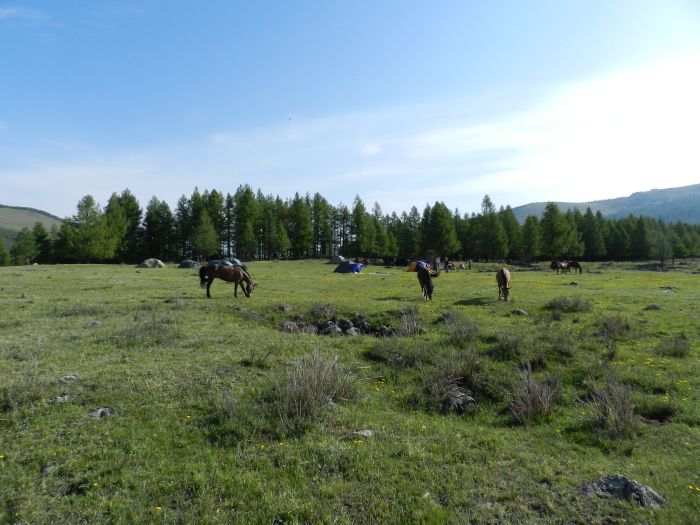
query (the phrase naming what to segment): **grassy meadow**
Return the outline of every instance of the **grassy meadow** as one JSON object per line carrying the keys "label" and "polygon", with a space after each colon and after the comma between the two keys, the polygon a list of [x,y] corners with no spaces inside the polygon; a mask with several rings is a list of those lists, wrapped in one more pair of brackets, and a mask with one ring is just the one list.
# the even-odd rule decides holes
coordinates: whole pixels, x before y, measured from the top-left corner
{"label": "grassy meadow", "polygon": [[[249,263],[249,270],[258,285],[251,298],[233,297],[233,286],[216,279],[208,300],[193,269],[140,269],[125,265],[67,265],[0,268],[0,523],[688,523],[696,523],[700,514],[700,365],[700,261],[684,261],[669,272],[639,271],[637,263],[585,264],[583,275],[512,269],[510,302],[498,301],[494,265],[475,264],[473,269],[440,274],[431,303],[422,299],[415,273],[372,265],[357,275],[332,273],[333,266],[315,261]],[[580,495],[582,484],[619,472],[654,489],[668,500],[666,506],[652,511],[624,501]],[[355,336],[326,336],[281,330],[287,320],[305,326],[349,318],[373,333]],[[462,412],[446,410],[444,401],[473,398]],[[110,408],[108,417],[88,417],[99,408]]]}

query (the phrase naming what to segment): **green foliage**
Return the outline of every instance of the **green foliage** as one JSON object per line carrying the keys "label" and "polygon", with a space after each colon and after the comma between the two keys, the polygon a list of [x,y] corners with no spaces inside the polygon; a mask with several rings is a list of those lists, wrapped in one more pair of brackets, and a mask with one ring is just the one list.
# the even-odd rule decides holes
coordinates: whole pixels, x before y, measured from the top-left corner
{"label": "green foliage", "polygon": [[40,250],[35,240],[33,232],[28,228],[23,228],[18,234],[11,249],[9,254],[12,265],[20,265],[32,263],[39,254]]}
{"label": "green foliage", "polygon": [[10,264],[10,255],[6,249],[5,244],[4,238],[0,236],[0,266],[6,266]]}

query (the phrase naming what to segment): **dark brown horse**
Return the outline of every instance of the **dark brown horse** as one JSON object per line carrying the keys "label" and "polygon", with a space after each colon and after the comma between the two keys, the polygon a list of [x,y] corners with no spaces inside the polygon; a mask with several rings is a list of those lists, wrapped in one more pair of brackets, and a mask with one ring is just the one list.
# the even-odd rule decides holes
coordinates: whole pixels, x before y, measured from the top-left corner
{"label": "dark brown horse", "polygon": [[424,298],[431,301],[434,288],[431,275],[429,270],[422,266],[416,268],[418,278]]}
{"label": "dark brown horse", "polygon": [[569,269],[569,263],[564,261],[552,261],[551,265],[550,266],[551,269],[556,270],[557,274],[562,273],[568,273]]}
{"label": "dark brown horse", "polygon": [[200,281],[200,285],[203,289],[206,284],[207,298],[211,298],[210,291],[211,284],[216,277],[225,281],[234,283],[234,297],[237,297],[237,288],[240,285],[246,297],[250,297],[256,285],[253,282],[249,274],[241,266],[216,265],[206,265],[201,267],[199,271]]}
{"label": "dark brown horse", "polygon": [[568,268],[574,270],[574,273],[577,269],[579,272],[579,274],[582,274],[582,268],[579,262],[575,261],[568,261]]}

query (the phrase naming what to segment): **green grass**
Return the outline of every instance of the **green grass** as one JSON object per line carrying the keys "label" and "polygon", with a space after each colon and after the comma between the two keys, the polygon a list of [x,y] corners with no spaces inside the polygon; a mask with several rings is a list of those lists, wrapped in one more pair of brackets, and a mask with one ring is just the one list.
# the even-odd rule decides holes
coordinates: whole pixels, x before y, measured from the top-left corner
{"label": "green grass", "polygon": [[[231,286],[216,280],[208,300],[193,269],[137,269],[129,266],[85,265],[0,268],[0,523],[461,523],[694,523],[700,512],[700,487],[699,372],[700,300],[699,261],[692,261],[680,271],[659,273],[634,270],[635,264],[585,265],[585,274],[563,276],[548,272],[512,272],[510,302],[497,301],[495,266],[476,264],[473,270],[440,274],[432,302],[423,301],[415,274],[372,266],[360,275],[332,274],[332,264],[301,262],[254,262],[248,266],[258,286],[251,298],[233,298]],[[669,503],[654,512],[622,501],[591,500],[578,493],[582,484],[612,473],[621,473],[655,488]],[[321,336],[280,331],[283,321],[312,323],[361,317],[376,331],[386,326],[394,336]],[[557,384],[557,401],[520,419],[512,415],[512,400],[528,401],[521,370],[531,370],[531,389]],[[600,392],[627,392],[635,408],[631,427],[618,428],[612,416],[601,426]],[[441,413],[441,394],[455,389],[475,397],[477,409],[461,415]],[[110,417],[94,420],[86,415],[102,406],[114,409]],[[57,377],[75,375],[73,382],[58,382]],[[371,428],[371,439],[354,433]]]}

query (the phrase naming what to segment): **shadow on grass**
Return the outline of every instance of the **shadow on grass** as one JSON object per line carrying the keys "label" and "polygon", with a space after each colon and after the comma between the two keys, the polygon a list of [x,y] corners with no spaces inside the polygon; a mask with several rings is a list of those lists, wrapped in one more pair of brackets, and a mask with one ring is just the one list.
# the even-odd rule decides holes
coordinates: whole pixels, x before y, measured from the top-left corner
{"label": "shadow on grass", "polygon": [[403,301],[407,298],[403,297],[397,296],[387,296],[385,297],[380,297],[376,298],[376,300],[381,301]]}
{"label": "shadow on grass", "polygon": [[495,300],[484,297],[476,297],[478,298],[473,298],[460,300],[455,302],[454,305],[461,306],[480,306],[491,305],[497,302]]}

